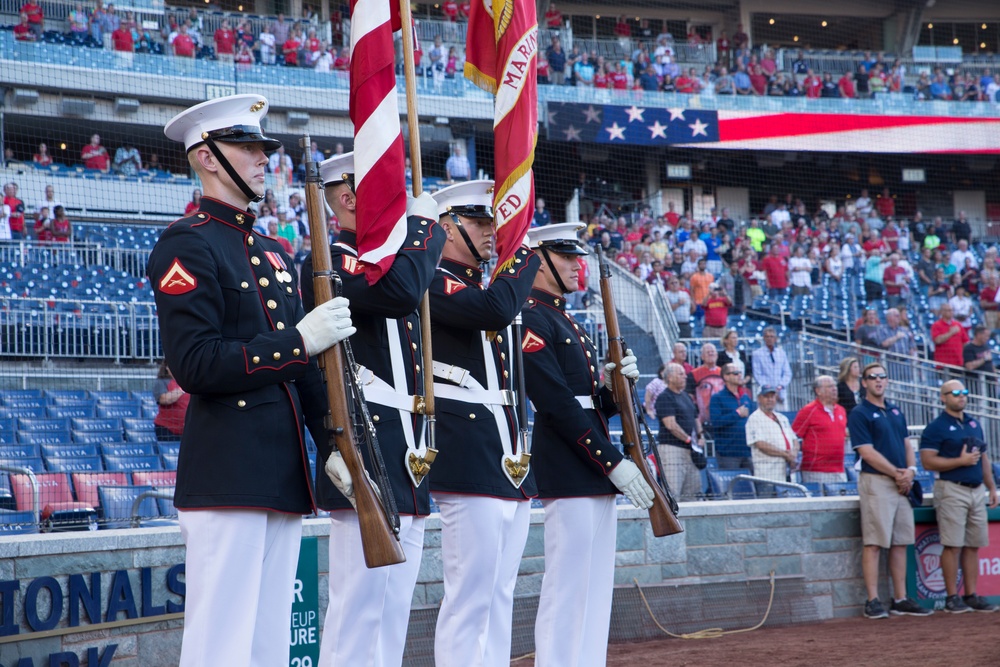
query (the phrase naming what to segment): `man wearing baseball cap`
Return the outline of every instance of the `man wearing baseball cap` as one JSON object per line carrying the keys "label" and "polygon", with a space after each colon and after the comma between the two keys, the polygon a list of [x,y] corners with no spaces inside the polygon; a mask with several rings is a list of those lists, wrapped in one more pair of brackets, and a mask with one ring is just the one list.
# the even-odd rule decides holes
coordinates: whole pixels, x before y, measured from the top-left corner
{"label": "man wearing baseball cap", "polygon": [[180,448],[174,501],[186,547],[186,589],[184,633],[179,665],[186,667],[209,665],[288,665],[290,617],[301,532],[301,516],[315,509],[303,428],[307,423],[316,441],[327,439],[323,419],[328,410],[322,378],[313,357],[354,332],[346,299],[335,299],[304,317],[295,272],[278,242],[253,230],[255,216],[247,205],[264,197],[267,152],[281,144],[263,134],[261,124],[269,103],[261,95],[236,95],[201,103],[174,117],[164,129],[167,137],[185,144],[189,164],[201,180],[204,194],[197,210],[168,226],[151,253],[147,271],[153,285],[166,361],[179,384],[191,397]]}

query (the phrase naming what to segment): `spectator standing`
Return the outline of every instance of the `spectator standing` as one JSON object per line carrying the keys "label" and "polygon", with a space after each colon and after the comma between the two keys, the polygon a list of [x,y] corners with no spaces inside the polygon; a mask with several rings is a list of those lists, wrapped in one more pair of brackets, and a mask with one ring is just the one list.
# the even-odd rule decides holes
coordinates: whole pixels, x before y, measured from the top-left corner
{"label": "spectator standing", "polygon": [[114,167],[115,171],[128,177],[137,176],[141,168],[142,163],[139,151],[135,148],[134,143],[129,139],[127,139],[116,151],[114,161]]}
{"label": "spectator standing", "polygon": [[900,257],[898,253],[894,252],[889,255],[889,264],[883,268],[883,273],[882,280],[887,302],[890,307],[896,307],[905,301],[909,298],[908,277],[908,273],[905,268],[900,265]]}
{"label": "spectator standing", "polygon": [[745,351],[739,347],[739,335],[735,329],[727,329],[721,337],[721,342],[722,348],[719,352],[718,360],[718,364],[723,367],[728,364],[733,364],[739,370],[745,384],[751,376],[752,371],[749,357]]}
{"label": "spectator standing", "polygon": [[0,241],[7,241],[12,240],[12,235],[10,227],[10,207],[4,203],[0,203]]}
{"label": "spectator standing", "polygon": [[24,215],[25,209],[23,201],[18,198],[18,184],[12,181],[5,184],[4,191],[3,205],[7,207],[8,225],[12,240],[19,240],[25,237],[26,232]]}
{"label": "spectator standing", "polygon": [[675,363],[683,367],[686,375],[690,374],[695,368],[688,362],[688,349],[686,344],[679,342],[674,344],[672,349],[673,355],[672,363]]}
{"label": "spectator standing", "polygon": [[701,424],[708,422],[711,397],[723,388],[724,382],[721,368],[717,365],[718,354],[717,349],[713,343],[704,343],[701,348],[700,353],[702,364],[692,370],[687,379],[686,390],[694,398],[698,411],[698,417]]}
{"label": "spectator standing", "polygon": [[[275,35],[271,32],[272,28],[267,25],[263,25],[261,32],[258,36],[255,48],[259,51],[261,62],[266,65],[272,65],[276,63],[276,46],[278,43]],[[282,40],[281,45],[285,44]]]}
{"label": "spectator standing", "polygon": [[691,316],[691,306],[692,300],[690,294],[681,288],[680,281],[676,276],[669,276],[667,283],[666,297],[673,311],[674,316],[678,326],[679,333],[679,337],[684,339],[691,338],[692,333],[690,320]]}
{"label": "spectator standing", "polygon": [[730,363],[722,366],[723,388],[712,395],[709,408],[711,428],[714,440],[717,462],[720,469],[744,469],[753,471],[751,452],[746,439],[746,422],[754,409],[753,402],[745,386],[745,377],[736,364]]}
{"label": "spectator standing", "polygon": [[755,382],[760,386],[771,386],[777,389],[778,410],[782,408],[786,400],[786,391],[792,379],[792,373],[787,356],[783,348],[777,346],[778,338],[776,330],[772,327],[766,327],[762,333],[763,345],[753,352],[752,359],[752,365]]}
{"label": "spectator standing", "polygon": [[720,288],[719,284],[713,282],[710,286],[710,293],[705,303],[704,308],[705,313],[703,334],[703,338],[720,337],[725,333],[728,322],[729,310],[733,304],[727,294]]}
{"label": "spectator standing", "polygon": [[855,357],[846,357],[840,361],[837,386],[837,403],[843,407],[848,416],[866,394],[861,382],[861,368],[859,360]]}
{"label": "spectator standing", "polygon": [[33,162],[36,166],[47,167],[53,163],[53,160],[51,156],[48,152],[47,145],[44,143],[39,143],[38,152],[33,155]]}
{"label": "spectator standing", "polygon": [[196,46],[194,38],[189,33],[188,27],[185,23],[178,28],[178,33],[170,43],[174,56],[181,58],[194,58],[195,54]]}
{"label": "spectator standing", "polygon": [[[959,380],[950,380],[940,387],[940,396],[945,410],[923,430],[920,443],[921,461],[926,470],[938,472],[933,494],[942,551],[940,562],[946,590],[945,611],[950,613],[979,612],[994,612],[998,608],[976,594],[980,567],[979,549],[988,545],[988,522],[983,490],[985,482],[990,509],[998,506],[998,496],[982,428],[977,419],[965,414],[968,392]],[[961,565],[965,596],[958,596],[958,574]]]}
{"label": "spectator standing", "polygon": [[158,412],[154,422],[157,441],[180,441],[183,431],[185,416],[190,397],[177,383],[165,362],[160,362],[156,383],[153,390],[153,394],[158,404]]}
{"label": "spectator standing", "polygon": [[45,195],[43,199],[36,203],[35,208],[36,211],[41,211],[41,209],[47,207],[50,213],[49,218],[54,217],[55,207],[63,204],[56,198],[53,185],[47,184],[44,191]]}
{"label": "spectator standing", "polygon": [[285,238],[279,235],[279,223],[277,218],[273,221],[268,223],[267,232],[266,236],[277,241],[288,256],[292,257],[295,253],[294,249],[290,242]]}
{"label": "spectator standing", "polygon": [[29,27],[36,39],[40,39],[44,31],[44,13],[40,4],[34,0],[26,0],[25,4],[20,8],[20,13],[27,15]]}
{"label": "spectator standing", "polygon": [[686,374],[683,367],[675,363],[669,363],[666,370],[666,389],[660,393],[655,403],[655,414],[660,425],[658,435],[658,451],[668,485],[678,499],[690,499],[696,496],[701,488],[700,474],[692,459],[692,446],[704,447],[703,435],[697,417],[697,408],[689,395],[685,390]]}
{"label": "spectator standing", "polygon": [[561,41],[558,37],[553,37],[550,47],[546,50],[546,58],[549,64],[550,70],[549,76],[551,84],[558,85],[565,85],[566,55],[562,48]]}
{"label": "spectator standing", "polygon": [[284,59],[284,65],[294,67],[300,65],[299,54],[302,48],[302,41],[300,33],[297,29],[292,29],[284,41],[280,42],[282,52]]}
{"label": "spectator standing", "polygon": [[546,209],[546,204],[544,199],[539,196],[536,200],[535,211],[533,217],[533,226],[538,227],[545,226],[551,223],[551,215]]}
{"label": "spectator standing", "polygon": [[[930,615],[932,611],[921,607],[914,601],[905,597],[906,585],[906,549],[914,540],[914,517],[908,498],[916,472],[914,452],[906,441],[908,431],[905,417],[897,406],[885,399],[889,381],[885,367],[878,363],[872,363],[863,368],[862,381],[867,397],[849,414],[848,423],[852,446],[863,462],[858,484],[859,489],[863,546],[862,568],[867,597],[864,609],[865,617],[875,619],[896,615]],[[888,566],[895,596],[887,612],[878,597],[879,561],[882,549],[889,549]]]}
{"label": "spectator standing", "polygon": [[228,19],[224,18],[221,23],[219,28],[214,32],[215,51],[217,58],[222,61],[232,62],[234,60],[236,47],[236,33],[234,32]]}
{"label": "spectator standing", "polygon": [[269,156],[268,170],[276,176],[276,187],[280,190],[282,190],[291,184],[293,168],[291,157],[285,151],[283,146],[279,146],[277,150]]}
{"label": "spectator standing", "polygon": [[983,312],[986,325],[992,332],[996,332],[1000,325],[1000,303],[997,302],[997,297],[1000,292],[1000,277],[994,273],[985,278],[985,286],[980,292],[980,306]]}
{"label": "spectator standing", "polygon": [[957,219],[952,223],[951,232],[955,243],[960,244],[963,240],[967,246],[971,239],[971,226],[967,219],[966,211],[960,209]]}
{"label": "spectator standing", "polygon": [[870,306],[883,298],[883,289],[884,271],[881,250],[877,247],[872,249],[864,263],[864,286],[866,299],[866,303]]}
{"label": "spectator standing", "polygon": [[51,235],[53,241],[64,243],[72,241],[72,225],[66,214],[64,206],[60,204],[55,206],[54,211],[54,216],[51,222]]}
{"label": "spectator standing", "polygon": [[576,86],[587,87],[593,87],[596,70],[594,64],[590,61],[587,53],[583,52],[580,57],[580,60],[574,64],[573,69],[574,77]]}
{"label": "spectator standing", "polygon": [[127,26],[120,24],[118,28],[111,33],[111,38],[112,48],[115,52],[122,53],[134,53],[135,49],[134,39],[131,31]]}
{"label": "spectator standing", "polygon": [[802,481],[806,483],[834,483],[847,481],[844,465],[844,454],[847,424],[847,412],[838,402],[838,383],[832,376],[820,375],[815,378],[813,385],[815,399],[797,412],[791,427],[801,441],[802,460],[800,466]]}
{"label": "spectator standing", "polygon": [[797,244],[793,252],[793,256],[788,261],[788,268],[790,276],[791,289],[792,295],[807,295],[811,293],[811,281],[812,263],[809,258],[805,256],[805,247],[801,244]]}
{"label": "spectator standing", "polygon": [[471,177],[471,166],[468,159],[463,153],[460,145],[456,143],[453,147],[452,154],[448,159],[445,166],[446,174],[446,180],[451,181],[468,181]]}
{"label": "spectator standing", "polygon": [[198,187],[192,190],[192,197],[185,207],[184,216],[186,217],[192,213],[199,210],[202,196],[202,192]]}
{"label": "spectator standing", "polygon": [[765,274],[768,287],[768,294],[773,299],[785,294],[789,285],[789,260],[781,256],[780,244],[772,241],[768,254],[760,263]]}
{"label": "spectator standing", "polygon": [[89,18],[87,13],[84,9],[82,3],[76,2],[73,10],[67,15],[67,22],[70,26],[68,31],[70,42],[76,45],[82,45],[86,40],[87,35],[89,31]]}
{"label": "spectator standing", "polygon": [[563,14],[556,8],[556,4],[552,1],[549,5],[544,15],[546,26],[549,30],[559,30],[563,24]]}
{"label": "spectator standing", "polygon": [[[763,384],[758,391],[757,408],[748,418],[745,426],[746,440],[751,450],[753,465],[753,475],[781,483],[787,481],[789,467],[795,467],[798,454],[798,443],[794,432],[786,417],[775,409],[778,399],[778,387]],[[766,496],[772,494],[773,490],[757,488],[760,494]]]}
{"label": "spectator standing", "polygon": [[116,11],[114,4],[109,3],[101,18],[102,24],[102,32],[105,40],[119,28],[122,22]]}
{"label": "spectator standing", "polygon": [[286,21],[284,14],[279,12],[274,23],[271,25],[270,32],[274,37],[276,44],[283,45],[288,39],[291,33],[291,24]]}
{"label": "spectator standing", "polygon": [[704,313],[704,306],[710,293],[710,287],[714,281],[714,276],[707,271],[707,260],[703,257],[697,259],[696,265],[697,269],[690,277],[689,283],[691,299],[696,308],[695,316],[700,318]]}
{"label": "spectator standing", "polygon": [[997,392],[996,384],[997,380],[993,357],[993,352],[988,343],[991,333],[990,328],[981,324],[974,327],[972,339],[963,348],[963,363],[970,385],[977,389],[977,393],[995,396]]}
{"label": "spectator standing", "polygon": [[106,149],[100,144],[100,137],[97,133],[91,136],[90,143],[82,148],[81,155],[85,168],[105,172],[109,171],[110,159]]}

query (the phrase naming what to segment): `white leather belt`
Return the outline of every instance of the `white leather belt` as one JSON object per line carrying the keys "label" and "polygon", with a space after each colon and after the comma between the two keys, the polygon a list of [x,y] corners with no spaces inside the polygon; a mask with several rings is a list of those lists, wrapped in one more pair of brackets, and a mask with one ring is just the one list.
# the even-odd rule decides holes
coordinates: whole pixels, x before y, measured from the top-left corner
{"label": "white leather belt", "polygon": [[[589,409],[598,409],[593,396],[573,396],[574,400],[579,403],[582,408],[586,410]],[[530,403],[532,410],[537,412],[537,409],[532,401],[532,403]]]}
{"label": "white leather belt", "polygon": [[466,387],[471,386],[475,388],[482,389],[482,385],[474,378],[468,370],[452,365],[445,364],[434,360],[432,367],[434,377],[444,380],[460,387]]}
{"label": "white leather belt", "polygon": [[419,397],[398,393],[387,383],[364,366],[358,365],[358,375],[363,389],[365,401],[411,413],[420,412],[415,408],[421,401]]}
{"label": "white leather belt", "polygon": [[[492,391],[484,389],[466,388],[449,384],[434,383],[434,393],[436,398],[442,398],[477,404],[486,405],[515,406],[516,402],[514,392],[507,390]],[[476,385],[480,383],[473,381]]]}

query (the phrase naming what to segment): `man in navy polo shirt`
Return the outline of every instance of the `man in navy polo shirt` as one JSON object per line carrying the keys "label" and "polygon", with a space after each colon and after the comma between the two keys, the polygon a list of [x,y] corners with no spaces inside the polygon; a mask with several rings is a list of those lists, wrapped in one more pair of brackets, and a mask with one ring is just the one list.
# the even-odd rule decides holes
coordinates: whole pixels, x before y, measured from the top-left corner
{"label": "man in navy polo shirt", "polygon": [[[924,429],[920,445],[921,461],[926,469],[938,472],[939,477],[934,486],[934,502],[942,547],[941,564],[947,593],[945,612],[962,613],[970,611],[993,612],[998,608],[976,595],[979,566],[978,550],[988,545],[988,527],[983,484],[989,489],[989,506],[997,507],[998,497],[981,425],[977,419],[965,413],[968,391],[960,381],[953,380],[944,383],[939,391],[945,410]],[[964,577],[964,598],[958,595],[958,572],[960,561]]]}
{"label": "man in navy polo shirt", "polygon": [[879,362],[865,365],[861,380],[867,396],[849,415],[848,424],[853,447],[863,462],[858,484],[864,549],[862,559],[863,577],[867,593],[864,614],[868,619],[887,618],[890,612],[895,615],[925,615],[934,613],[906,597],[894,598],[887,612],[878,597],[879,558],[882,549],[889,549],[889,570],[895,595],[905,595],[906,547],[914,542],[914,517],[907,497],[916,472],[914,451],[906,444],[907,428],[905,417],[896,405],[886,400],[888,377],[885,368]]}

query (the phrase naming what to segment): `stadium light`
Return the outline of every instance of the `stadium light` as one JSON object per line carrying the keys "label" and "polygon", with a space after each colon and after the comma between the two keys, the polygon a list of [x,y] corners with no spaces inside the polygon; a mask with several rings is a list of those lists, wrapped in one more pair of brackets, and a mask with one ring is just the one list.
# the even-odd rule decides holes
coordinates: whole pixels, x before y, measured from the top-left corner
{"label": "stadium light", "polygon": [[828,26],[828,22],[825,20],[824,19],[821,23],[822,28],[823,27],[827,27]]}
{"label": "stadium light", "polygon": [[775,20],[774,18],[770,18],[769,21],[769,25],[773,25],[775,24]]}
{"label": "stadium light", "polygon": [[15,88],[13,91],[13,104],[16,106],[25,106],[37,104],[39,100],[39,94],[36,90],[30,89]]}

